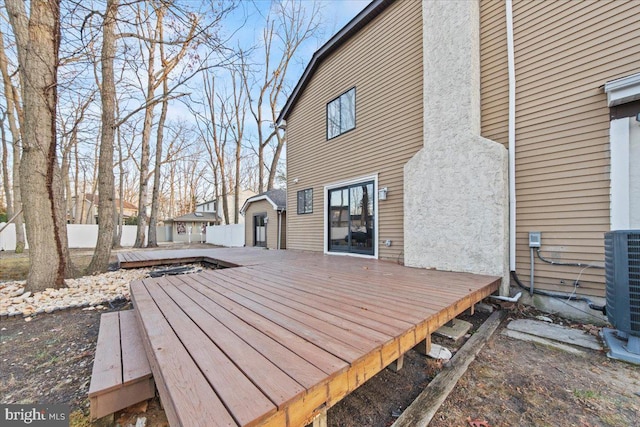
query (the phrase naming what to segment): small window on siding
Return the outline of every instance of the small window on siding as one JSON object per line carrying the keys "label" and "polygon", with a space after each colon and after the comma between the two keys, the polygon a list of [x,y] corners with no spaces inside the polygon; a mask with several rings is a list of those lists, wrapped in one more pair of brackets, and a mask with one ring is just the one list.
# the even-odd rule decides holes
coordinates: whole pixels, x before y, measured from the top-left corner
{"label": "small window on siding", "polygon": [[297,192],[297,214],[307,214],[313,212],[313,189],[306,189]]}
{"label": "small window on siding", "polygon": [[355,104],[356,92],[354,87],[328,103],[327,106],[327,139],[331,139],[351,130],[355,128],[356,117],[355,110]]}

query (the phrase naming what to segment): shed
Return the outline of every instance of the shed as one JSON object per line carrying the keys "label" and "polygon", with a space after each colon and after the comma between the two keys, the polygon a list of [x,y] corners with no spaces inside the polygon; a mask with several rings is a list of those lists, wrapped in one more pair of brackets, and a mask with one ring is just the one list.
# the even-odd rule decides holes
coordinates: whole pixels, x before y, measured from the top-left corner
{"label": "shed", "polygon": [[271,249],[286,249],[286,191],[282,189],[273,189],[249,198],[243,205],[241,209],[241,213],[245,218],[245,246],[252,246],[265,247]]}
{"label": "shed", "polygon": [[206,242],[206,227],[220,224],[220,219],[215,212],[206,212],[196,211],[165,221],[168,224],[172,224],[172,241],[177,242],[187,242],[189,243],[198,241],[201,242]]}

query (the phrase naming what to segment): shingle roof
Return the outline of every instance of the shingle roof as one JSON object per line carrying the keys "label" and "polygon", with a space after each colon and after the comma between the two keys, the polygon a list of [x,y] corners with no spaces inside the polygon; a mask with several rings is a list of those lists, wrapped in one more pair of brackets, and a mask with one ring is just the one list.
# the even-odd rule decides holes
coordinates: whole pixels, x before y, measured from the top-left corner
{"label": "shingle roof", "polygon": [[276,205],[278,210],[285,210],[287,203],[287,198],[286,191],[282,189],[274,189],[263,193],[266,196]]}
{"label": "shingle roof", "polygon": [[261,200],[268,200],[274,207],[274,209],[281,211],[286,210],[287,199],[286,190],[282,189],[273,189],[267,191],[251,197],[246,200],[239,212],[244,213],[248,205],[253,202]]}
{"label": "shingle roof", "polygon": [[219,219],[215,213],[209,212],[197,212],[193,213],[190,213],[174,218],[168,221],[180,222],[184,221],[199,222],[205,222],[218,221]]}

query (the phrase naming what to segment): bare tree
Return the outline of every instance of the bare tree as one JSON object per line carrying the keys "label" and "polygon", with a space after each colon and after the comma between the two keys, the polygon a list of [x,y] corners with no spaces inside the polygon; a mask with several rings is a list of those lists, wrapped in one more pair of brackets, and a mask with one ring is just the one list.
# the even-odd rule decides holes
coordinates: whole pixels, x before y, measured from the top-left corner
{"label": "bare tree", "polygon": [[[167,82],[170,74],[185,56],[189,47],[196,40],[194,37],[199,24],[198,16],[194,14],[190,15],[189,33],[179,42],[175,41],[171,43],[181,47],[172,57],[166,57],[164,51],[165,40],[164,35],[164,18],[169,4],[161,2],[157,3],[152,2],[156,20],[155,30],[151,28],[148,14],[144,16],[148,27],[148,35],[139,39],[146,44],[148,52],[146,102],[142,139],[142,151],[140,163],[139,218],[136,239],[133,247],[142,247],[145,239],[147,195],[150,160],[150,147],[151,129],[155,105],[161,100],[165,119],[170,92]],[[162,140],[163,130],[159,129],[157,134],[161,141],[156,146],[156,158],[162,159]],[[160,53],[161,67],[157,72],[154,68],[157,45]],[[152,214],[154,225],[149,220],[149,227],[155,227],[158,206],[152,204]],[[154,92],[162,85],[163,87],[163,95],[159,101]],[[157,246],[155,229],[153,239],[148,242],[150,246]],[[161,167],[160,163],[156,162],[156,168]],[[161,118],[162,126],[165,120]]]}
{"label": "bare tree", "polygon": [[[21,120],[21,103],[18,90],[12,82],[8,69],[8,61],[5,51],[3,34],[0,30],[0,71],[2,75],[6,106],[6,118],[12,138],[12,184],[13,198],[12,203],[7,203],[7,213],[10,218],[14,212],[20,212],[22,209],[22,200],[20,188],[20,181],[19,168],[21,156],[21,136],[22,123],[18,124]],[[15,253],[23,253],[25,246],[25,240],[22,214],[18,214],[14,219],[16,238],[16,244]],[[8,181],[8,174],[4,177]]]}
{"label": "bare tree", "polygon": [[[61,173],[66,203],[66,212],[72,212],[74,208],[74,200],[76,210],[80,201],[77,197],[72,197],[71,178],[72,154],[76,152],[79,142],[79,137],[80,127],[85,118],[88,109],[93,102],[95,95],[95,91],[91,91],[84,99],[79,95],[76,96],[77,100],[71,101],[71,106],[69,115],[66,119],[60,118],[61,134],[61,141],[60,145],[61,151]],[[77,171],[74,171],[76,176],[77,180]]]}
{"label": "bare tree", "polygon": [[[189,33],[177,52],[172,57],[167,57],[164,44],[160,43],[159,48],[159,52],[161,64],[161,72],[158,83],[161,82],[163,91],[161,112],[157,130],[156,144],[155,163],[153,175],[154,177],[154,183],[152,191],[152,202],[149,223],[149,233],[147,247],[157,247],[157,237],[156,230],[159,205],[160,173],[160,169],[162,165],[162,160],[164,128],[167,114],[169,99],[169,87],[168,83],[169,75],[185,56],[191,43],[195,41],[194,35],[198,26],[198,20],[193,18]],[[156,12],[158,24],[157,31],[159,40],[164,40],[164,12],[162,7],[157,7]]]}
{"label": "bare tree", "polygon": [[115,43],[116,39],[115,30],[119,0],[107,0],[106,9],[104,16],[102,36],[103,40],[101,58],[102,83],[101,85],[102,121],[99,160],[98,165],[98,191],[100,199],[98,206],[98,237],[93,257],[87,269],[88,273],[99,272],[107,269],[113,240],[115,215],[114,208],[114,178],[113,165],[115,134],[115,103],[116,95],[114,71]]}
{"label": "bare tree", "polygon": [[56,116],[57,102],[57,74],[60,37],[60,14],[59,1],[31,0],[29,17],[22,0],[5,0],[16,41],[24,104],[23,141],[23,154],[20,163],[21,190],[27,235],[30,246],[29,256],[30,264],[26,288],[32,291],[65,286],[64,277],[72,270],[68,250],[63,194],[59,166],[57,162]]}
{"label": "bare tree", "polygon": [[247,103],[246,92],[243,86],[245,80],[241,78],[241,73],[234,69],[231,72],[232,90],[233,116],[228,119],[232,123],[231,130],[235,144],[234,179],[234,224],[239,224],[239,218],[240,208],[241,178],[242,146],[243,142],[245,122],[247,107]]}
{"label": "bare tree", "polygon": [[[275,125],[279,108],[285,95],[285,85],[290,63],[302,43],[315,36],[318,30],[320,16],[318,4],[314,2],[309,13],[305,4],[291,0],[273,3],[261,40],[263,49],[258,72],[249,69],[247,58],[243,56],[242,67],[249,104],[250,111],[257,127],[256,149],[258,157],[258,192],[263,192],[265,187],[265,168],[268,173],[266,184],[267,189],[273,188],[277,172],[277,167],[285,142],[284,134]],[[274,148],[269,165],[267,165],[266,150],[271,144]]]}
{"label": "bare tree", "polygon": [[[233,104],[230,97],[223,93],[216,85],[217,79],[213,73],[203,72],[203,108],[204,112],[198,111],[194,108],[190,107],[195,117],[200,138],[207,152],[209,165],[213,174],[214,196],[222,201],[222,214],[225,224],[230,224],[230,220],[228,200],[229,190],[228,181],[226,147],[230,133]],[[219,210],[219,205],[215,208]]]}
{"label": "bare tree", "polygon": [[7,114],[4,110],[0,116],[0,140],[2,156],[1,170],[3,179],[2,179],[6,205],[6,210],[7,218],[12,218],[12,203],[11,192],[8,168],[8,155],[6,134],[5,127],[5,122]]}

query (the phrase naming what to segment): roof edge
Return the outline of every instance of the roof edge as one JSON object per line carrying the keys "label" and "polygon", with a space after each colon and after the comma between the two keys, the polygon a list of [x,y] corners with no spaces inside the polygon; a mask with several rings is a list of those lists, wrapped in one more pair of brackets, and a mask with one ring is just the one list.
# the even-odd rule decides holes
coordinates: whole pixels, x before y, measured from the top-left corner
{"label": "roof edge", "polygon": [[332,53],[336,50],[371,21],[385,10],[389,6],[396,0],[374,0],[340,30],[319,49],[314,53],[292,93],[288,98],[276,121],[276,125],[280,125],[287,118],[321,62]]}
{"label": "roof edge", "polygon": [[279,209],[277,204],[266,194],[263,193],[249,198],[245,201],[239,212],[244,215],[249,204],[258,201],[265,200],[269,202],[272,206],[274,210],[282,210],[284,209]]}

